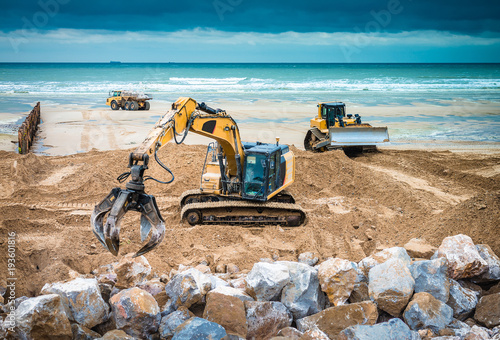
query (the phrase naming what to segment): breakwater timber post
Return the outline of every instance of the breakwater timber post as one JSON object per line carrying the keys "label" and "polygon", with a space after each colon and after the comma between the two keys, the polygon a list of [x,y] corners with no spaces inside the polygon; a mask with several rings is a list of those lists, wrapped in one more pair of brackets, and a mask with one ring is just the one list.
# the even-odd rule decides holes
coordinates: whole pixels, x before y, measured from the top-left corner
{"label": "breakwater timber post", "polygon": [[32,110],[28,116],[19,128],[18,133],[18,139],[19,147],[18,149],[20,154],[26,154],[29,152],[30,148],[33,143],[40,120],[40,102],[38,102]]}

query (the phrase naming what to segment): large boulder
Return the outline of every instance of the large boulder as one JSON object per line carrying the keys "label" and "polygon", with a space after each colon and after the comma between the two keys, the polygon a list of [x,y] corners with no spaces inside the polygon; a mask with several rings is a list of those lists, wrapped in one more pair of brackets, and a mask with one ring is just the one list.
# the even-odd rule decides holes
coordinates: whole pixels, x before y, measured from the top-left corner
{"label": "large boulder", "polygon": [[404,247],[410,257],[415,258],[430,259],[433,255],[437,249],[437,248],[429,244],[426,240],[419,238],[412,238],[409,242],[404,245]]}
{"label": "large boulder", "polygon": [[462,287],[470,290],[474,292],[478,298],[478,299],[482,296],[483,296],[485,292],[482,288],[482,287],[468,280],[457,280],[457,281]]}
{"label": "large boulder", "polygon": [[244,289],[234,288],[230,286],[220,286],[209,292],[213,292],[225,295],[239,298],[242,301],[254,301],[254,299],[246,293]]}
{"label": "large boulder", "polygon": [[116,324],[117,329],[121,329],[131,336],[143,339],[150,339],[158,330],[161,318],[159,306],[153,296],[147,292],[137,287],[134,287],[129,289],[123,290],[111,297],[110,302],[112,308],[114,320]]}
{"label": "large boulder", "polygon": [[465,336],[465,340],[482,340],[491,339],[490,335],[488,330],[482,327],[480,327],[476,325],[473,325],[467,335]]}
{"label": "large boulder", "polygon": [[352,303],[360,302],[365,301],[369,301],[370,299],[368,285],[368,283],[364,282],[358,282],[357,284],[356,282],[349,298],[349,302]]}
{"label": "large boulder", "polygon": [[487,262],[488,266],[488,270],[481,274],[479,278],[484,281],[491,281],[500,280],[500,259],[493,251],[489,245],[484,244],[480,244],[475,246],[480,256]]}
{"label": "large boulder", "polygon": [[413,332],[410,329],[401,319],[395,318],[388,321],[374,325],[355,325],[347,328],[340,332],[338,339],[341,340],[369,340],[378,339],[383,340],[417,340],[417,335]]}
{"label": "large boulder", "polygon": [[310,252],[304,252],[306,253],[301,253],[298,257],[298,262],[306,264],[310,266],[314,266],[316,265],[318,261],[318,257],[315,256],[314,253]]}
{"label": "large boulder", "polygon": [[284,337],[288,339],[289,340],[298,340],[302,337],[303,333],[293,327],[287,327],[282,329],[277,333],[278,338],[279,336]]}
{"label": "large boulder", "polygon": [[337,339],[341,331],[350,326],[359,325],[374,325],[378,318],[378,314],[377,307],[374,303],[370,301],[337,306],[328,308],[316,314],[300,319],[296,321],[297,327],[300,331],[305,332],[311,330],[318,329],[325,333],[331,339]]}
{"label": "large boulder", "polygon": [[335,306],[345,304],[352,292],[358,276],[357,265],[353,262],[338,258],[332,258],[320,264],[318,270],[318,276],[322,291],[326,293],[331,304]]}
{"label": "large boulder", "polygon": [[290,274],[287,266],[277,263],[272,263],[260,262],[255,264],[252,269],[248,274],[246,278],[246,285],[247,293],[258,301],[276,301],[280,299],[283,287],[290,281]]}
{"label": "large boulder", "polygon": [[229,283],[223,279],[215,275],[211,274],[208,275],[208,276],[211,282],[211,288],[212,290],[220,287],[231,287]]}
{"label": "large boulder", "polygon": [[159,328],[159,334],[161,339],[170,339],[174,334],[177,327],[189,319],[194,316],[186,307],[179,307],[179,309],[163,317],[162,317]]}
{"label": "large boulder", "polygon": [[431,295],[445,303],[448,301],[450,284],[448,280],[448,269],[447,260],[444,258],[437,258],[439,259],[420,261],[414,263],[410,266],[410,270],[415,281],[415,285],[414,289],[415,293],[424,292],[430,293]]}
{"label": "large boulder", "polygon": [[175,333],[172,340],[207,340],[205,339],[219,340],[225,337],[227,334],[223,327],[213,322],[197,317],[193,317],[183,323],[176,328]]}
{"label": "large boulder", "polygon": [[486,327],[491,328],[500,325],[500,292],[495,294],[488,295],[481,297],[476,307],[476,311],[474,315],[474,319],[482,324],[486,325]]}
{"label": "large boulder", "polygon": [[115,320],[112,316],[112,313],[110,313],[110,317],[107,321],[92,328],[92,330],[100,334],[104,334],[112,330],[116,330],[116,325]]}
{"label": "large boulder", "polygon": [[98,280],[100,283],[99,279],[102,275],[111,274],[115,275],[114,276],[113,282],[116,282],[116,274],[114,271],[114,266],[119,263],[117,262],[113,262],[115,263],[111,263],[103,265],[93,270],[92,270],[91,274],[93,274]]}
{"label": "large boulder", "polygon": [[[330,338],[322,331],[318,329],[311,329],[302,334],[300,340],[330,340]],[[288,339],[280,339],[283,340],[290,340]],[[271,339],[274,340],[274,339],[275,338]]]}
{"label": "large boulder", "polygon": [[247,334],[246,313],[244,302],[237,297],[225,295],[212,291],[207,294],[206,304],[204,309],[203,318],[221,325],[226,330],[227,334],[246,338]]}
{"label": "large boulder", "polygon": [[169,300],[165,309],[167,314],[174,311],[180,306],[184,306],[188,308],[195,304],[198,304],[202,302],[207,292],[211,290],[211,282],[209,277],[198,270],[193,268],[190,268],[175,275],[165,286],[165,290]]}
{"label": "large boulder", "polygon": [[73,340],[93,340],[101,337],[101,335],[77,323],[75,323],[71,325],[71,327],[73,335]]}
{"label": "large boulder", "polygon": [[288,283],[283,288],[281,296],[281,301],[293,315],[294,319],[298,319],[318,312],[324,308],[325,301],[325,297],[320,288],[318,277],[318,270],[306,264],[294,262],[277,262],[288,268],[290,279]]}
{"label": "large boulder", "polygon": [[88,328],[91,328],[99,324],[104,322],[108,319],[109,307],[103,299],[101,295],[98,283],[96,279],[78,278],[65,283],[60,282],[44,285],[41,291],[44,294],[57,294],[61,296],[61,300],[66,311],[68,318]]}
{"label": "large boulder", "polygon": [[377,265],[385,262],[390,259],[396,258],[400,260],[408,267],[411,263],[411,259],[405,249],[401,247],[393,247],[391,248],[387,248],[361,260],[358,264],[359,269],[362,271],[365,276],[368,276],[370,269]]}
{"label": "large boulder", "polygon": [[460,320],[465,320],[474,310],[478,302],[478,298],[476,292],[461,286],[458,282],[452,279],[449,279],[450,285],[450,291],[449,298],[447,303],[453,310],[453,316]]}
{"label": "large boulder", "polygon": [[279,330],[291,326],[293,319],[292,315],[281,302],[269,301],[271,302],[263,301],[245,301],[246,316],[247,322],[247,339],[269,339],[277,334]]}
{"label": "large boulder", "polygon": [[247,275],[242,273],[238,273],[240,274],[235,274],[237,275],[236,278],[228,280],[230,286],[234,288],[246,290],[247,284],[246,279]]}
{"label": "large boulder", "polygon": [[436,333],[448,326],[453,320],[453,312],[452,308],[434,297],[430,294],[425,292],[415,294],[403,313],[404,320],[412,330],[429,329]]}
{"label": "large boulder", "polygon": [[159,278],[153,278],[153,279],[145,281],[137,285],[137,287],[146,291],[152,295],[155,299],[157,302],[159,306],[163,306],[168,300],[168,298],[165,291],[165,283],[161,282]]}
{"label": "large boulder", "polygon": [[61,296],[57,294],[49,294],[27,299],[22,302],[16,310],[15,324],[14,329],[17,335],[22,339],[44,339],[71,340],[73,335],[70,322],[65,312]]}
{"label": "large boulder", "polygon": [[489,295],[493,294],[500,293],[500,281],[499,281],[494,285],[492,286],[487,290],[483,292],[483,295]]}
{"label": "large boulder", "polygon": [[469,332],[471,328],[468,324],[457,319],[454,319],[448,326],[447,328],[452,330],[454,332],[455,336],[459,336],[461,338],[465,338],[465,337]]}
{"label": "large boulder", "polygon": [[488,264],[479,254],[471,238],[465,235],[460,234],[458,235],[444,238],[440,246],[432,258],[445,257],[448,261],[448,266],[449,276],[453,279],[469,278],[480,275],[488,270]]}
{"label": "large boulder", "polygon": [[97,340],[135,340],[137,339],[129,335],[122,330],[118,330],[114,329],[116,330],[111,330],[105,333],[103,337],[96,339]]}
{"label": "large boulder", "polygon": [[377,303],[378,308],[396,317],[402,312],[413,294],[414,286],[415,282],[410,271],[404,262],[397,258],[393,258],[372,268],[369,273],[369,294],[371,299]]}
{"label": "large boulder", "polygon": [[150,275],[151,271],[151,267],[149,263],[145,257],[141,256],[133,258],[133,254],[126,254],[114,267],[114,271],[116,274],[117,280],[115,286],[120,289],[124,289],[133,287],[137,285],[146,279]]}

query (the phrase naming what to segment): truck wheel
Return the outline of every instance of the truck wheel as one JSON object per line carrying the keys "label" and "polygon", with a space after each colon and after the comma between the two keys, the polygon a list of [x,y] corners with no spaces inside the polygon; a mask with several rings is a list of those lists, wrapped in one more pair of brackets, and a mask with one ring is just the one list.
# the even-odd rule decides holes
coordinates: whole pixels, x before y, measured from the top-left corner
{"label": "truck wheel", "polygon": [[111,109],[114,110],[118,110],[119,108],[118,104],[114,99],[111,103]]}
{"label": "truck wheel", "polygon": [[127,101],[126,100],[124,107],[125,110],[130,110],[130,106],[131,102]]}
{"label": "truck wheel", "polygon": [[144,110],[149,110],[150,108],[150,103],[146,101],[144,106]]}
{"label": "truck wheel", "polygon": [[130,104],[129,108],[130,110],[134,110],[135,111],[139,109],[139,105],[137,101],[132,101]]}

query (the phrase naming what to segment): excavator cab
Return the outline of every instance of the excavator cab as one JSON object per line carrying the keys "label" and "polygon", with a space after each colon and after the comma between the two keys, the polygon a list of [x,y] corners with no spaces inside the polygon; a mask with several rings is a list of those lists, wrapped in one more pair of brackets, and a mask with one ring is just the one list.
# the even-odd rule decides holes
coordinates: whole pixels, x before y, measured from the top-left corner
{"label": "excavator cab", "polygon": [[266,201],[270,196],[283,186],[285,181],[286,169],[286,161],[285,156],[289,151],[288,146],[284,145],[266,144],[258,142],[256,143],[244,143],[245,155],[243,174],[243,183],[242,198],[252,200]]}

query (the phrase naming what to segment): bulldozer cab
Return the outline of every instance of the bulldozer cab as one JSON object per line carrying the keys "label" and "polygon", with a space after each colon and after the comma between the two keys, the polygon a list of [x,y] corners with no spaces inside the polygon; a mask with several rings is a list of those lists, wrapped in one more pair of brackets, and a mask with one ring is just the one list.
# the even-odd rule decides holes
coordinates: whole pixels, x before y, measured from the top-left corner
{"label": "bulldozer cab", "polygon": [[345,104],[340,102],[336,102],[334,103],[323,103],[318,105],[321,117],[321,118],[325,120],[327,125],[327,128],[334,127],[336,120],[339,122],[340,126],[342,126],[343,119],[346,115]]}
{"label": "bulldozer cab", "polygon": [[109,91],[109,97],[117,97],[121,96],[121,91]]}
{"label": "bulldozer cab", "polygon": [[242,197],[246,199],[265,201],[269,195],[270,195],[282,186],[286,172],[286,162],[282,155],[288,152],[288,146],[284,145],[279,145],[255,143],[245,143],[245,157],[243,175],[243,188]]}

